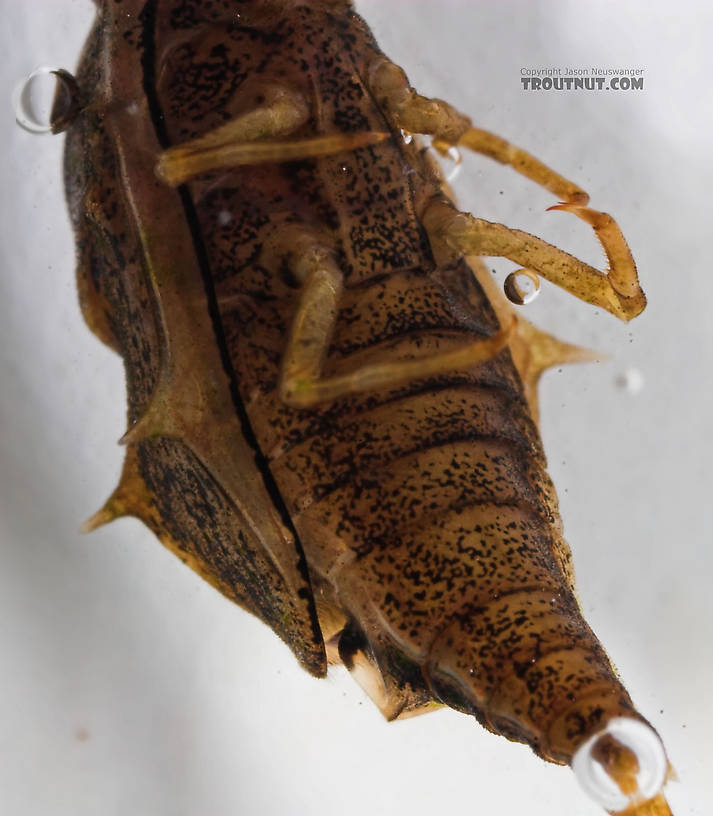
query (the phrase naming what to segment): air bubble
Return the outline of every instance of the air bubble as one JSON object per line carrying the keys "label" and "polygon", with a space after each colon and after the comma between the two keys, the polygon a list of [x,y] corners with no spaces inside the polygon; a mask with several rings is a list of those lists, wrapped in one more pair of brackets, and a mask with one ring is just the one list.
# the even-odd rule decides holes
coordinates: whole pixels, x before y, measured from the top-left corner
{"label": "air bubble", "polygon": [[538,296],[540,289],[540,281],[538,276],[530,270],[526,269],[519,269],[509,274],[505,280],[504,285],[504,290],[505,294],[510,301],[517,305],[526,305],[530,303]]}
{"label": "air bubble", "polygon": [[455,146],[451,146],[445,156],[448,160],[452,162],[452,165],[449,171],[446,175],[445,179],[448,184],[455,180],[461,171],[462,163],[462,156],[460,151]]}
{"label": "air bubble", "polygon": [[460,174],[463,159],[461,153],[456,146],[450,144],[439,139],[433,139],[432,144],[432,148],[443,158],[452,164],[446,174],[444,179],[446,183],[451,183]]}
{"label": "air bubble", "polygon": [[642,391],[645,383],[644,377],[641,371],[636,368],[631,368],[616,377],[616,386],[632,395],[636,395]]}
{"label": "air bubble", "polygon": [[592,737],[579,748],[572,759],[571,766],[580,784],[589,796],[607,810],[617,812],[652,798],[660,792],[666,779],[668,764],[664,750],[658,735],[647,724],[631,718],[618,717],[610,720],[605,729]]}
{"label": "air bubble", "polygon": [[16,121],[24,129],[34,134],[59,133],[66,129],[75,118],[79,110],[79,94],[76,81],[72,75],[62,69],[39,67],[15,87],[12,98]]}

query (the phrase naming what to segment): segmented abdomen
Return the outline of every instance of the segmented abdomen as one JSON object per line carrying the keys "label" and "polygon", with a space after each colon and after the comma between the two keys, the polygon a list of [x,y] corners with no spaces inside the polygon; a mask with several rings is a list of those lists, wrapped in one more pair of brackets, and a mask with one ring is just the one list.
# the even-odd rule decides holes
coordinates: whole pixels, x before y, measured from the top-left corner
{"label": "segmented abdomen", "polygon": [[[319,410],[296,411],[282,405],[275,390],[295,292],[274,282],[267,298],[254,295],[253,269],[217,285],[217,296],[230,354],[253,427],[307,553],[315,589],[324,589],[359,628],[384,665],[399,651],[421,668],[421,684],[455,707],[466,709],[497,730],[531,742],[538,750],[556,759],[542,737],[552,722],[566,715],[572,699],[592,695],[591,716],[602,716],[602,700],[620,689],[605,654],[583,620],[571,590],[568,548],[562,539],[555,495],[546,470],[541,444],[508,353],[472,370],[418,381],[398,389],[342,400]],[[496,325],[491,309],[467,265],[436,272],[429,256],[421,269],[378,278],[348,291],[324,374],[342,373],[369,361],[422,355],[491,333]],[[616,696],[615,705],[629,707],[628,697]]]}
{"label": "segmented abdomen", "polygon": [[[154,428],[130,449],[116,512],[138,514],[183,558],[229,596],[269,622],[314,674],[324,673],[324,655],[303,557],[315,595],[342,615],[341,657],[369,651],[388,683],[406,687],[415,703],[435,699],[475,714],[495,730],[530,743],[547,758],[567,761],[585,736],[613,715],[635,714],[604,653],[581,616],[573,594],[569,560],[537,431],[530,417],[520,381],[507,350],[487,364],[305,410],[290,409],[279,399],[276,386],[301,283],[291,277],[287,247],[273,244],[286,221],[325,236],[345,271],[346,288],[323,376],[347,372],[370,362],[424,356],[494,334],[498,326],[491,306],[465,262],[438,269],[416,214],[439,187],[412,146],[407,148],[394,138],[373,148],[319,162],[264,167],[191,182],[158,237],[165,242],[189,224],[196,256],[190,296],[210,311],[214,333],[202,331],[201,342],[217,343],[225,370],[195,371],[211,384],[227,374],[236,390],[229,408],[242,423],[216,423],[222,448],[240,444],[239,432],[246,434],[259,466],[227,473],[233,489],[240,478],[264,480],[270,514],[284,511],[286,558],[264,546],[259,530],[248,530],[240,504],[220,480],[227,472],[194,453],[202,441],[195,428]],[[140,246],[137,226],[148,229],[145,211],[138,225],[126,202],[125,182],[101,118],[90,112],[68,144],[68,187],[80,237],[82,302],[91,326],[123,354],[127,364],[131,421],[142,418],[167,363],[166,323],[161,321],[161,290],[150,281],[150,252]],[[186,77],[152,38],[153,18],[143,14],[142,64],[153,126],[166,147],[205,126],[198,110],[186,124],[151,84],[158,76]],[[173,57],[199,61],[205,71],[214,57],[213,30]],[[98,38],[86,55],[85,83],[103,83]],[[369,128],[385,122],[378,109],[366,108]],[[356,73],[348,89],[358,95],[361,87]],[[191,326],[172,324],[190,339]],[[292,525],[302,541],[293,547]],[[196,96],[181,97],[192,107]]]}

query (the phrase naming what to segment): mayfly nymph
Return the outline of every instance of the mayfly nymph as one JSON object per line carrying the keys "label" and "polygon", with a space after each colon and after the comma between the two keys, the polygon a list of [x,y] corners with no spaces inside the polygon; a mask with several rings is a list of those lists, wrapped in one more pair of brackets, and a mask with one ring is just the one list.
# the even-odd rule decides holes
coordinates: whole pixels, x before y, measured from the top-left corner
{"label": "mayfly nymph", "polygon": [[[537,427],[537,382],[543,369],[592,356],[536,328],[510,307],[531,302],[543,279],[625,321],[639,315],[646,303],[629,248],[612,217],[588,206],[588,194],[526,152],[478,126],[446,102],[418,95],[400,68],[381,53],[365,23],[344,0],[101,0],[76,76],[58,72],[61,89],[49,129],[66,132],[65,180],[78,251],[78,284],[83,313],[92,331],[125,359],[128,396],[127,454],[119,486],[85,530],[129,514],[141,518],[174,553],[228,597],[272,627],[311,674],[323,677],[330,662],[343,662],[389,720],[448,706],[474,716],[489,730],[526,744],[547,761],[571,765],[589,795],[612,813],[661,816],[670,812],[661,791],[670,769],[660,738],[635,707],[575,600],[571,562]],[[576,216],[595,231],[609,264],[605,273],[530,234],[458,210],[432,151],[459,161],[457,151],[473,150],[512,167],[560,199],[552,208]],[[481,257],[504,257],[517,265],[500,293],[486,271]]]}

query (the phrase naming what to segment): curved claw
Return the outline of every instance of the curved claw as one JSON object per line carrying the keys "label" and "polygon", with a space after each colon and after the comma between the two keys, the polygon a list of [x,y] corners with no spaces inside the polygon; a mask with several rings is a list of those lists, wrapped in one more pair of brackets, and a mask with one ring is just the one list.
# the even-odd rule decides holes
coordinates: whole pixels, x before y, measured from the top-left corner
{"label": "curved claw", "polygon": [[559,202],[559,203],[547,208],[546,211],[561,211],[568,212],[582,219],[595,228],[601,228],[613,222],[613,218],[608,214],[588,207],[581,203]]}
{"label": "curved claw", "polygon": [[585,193],[573,194],[569,201],[561,201],[556,204],[546,208],[547,212],[555,210],[563,210],[573,212],[578,209],[582,209],[586,208],[589,202],[589,195]]}

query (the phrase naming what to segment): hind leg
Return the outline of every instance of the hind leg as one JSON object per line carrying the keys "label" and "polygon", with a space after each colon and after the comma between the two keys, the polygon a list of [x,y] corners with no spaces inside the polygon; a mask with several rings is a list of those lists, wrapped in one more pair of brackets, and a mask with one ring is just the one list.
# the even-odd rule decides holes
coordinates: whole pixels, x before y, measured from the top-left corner
{"label": "hind leg", "polygon": [[292,270],[302,285],[284,356],[279,390],[282,400],[293,407],[308,408],[323,402],[370,390],[395,387],[417,379],[481,364],[495,357],[508,343],[514,327],[514,321],[490,337],[481,338],[451,350],[407,360],[395,360],[361,366],[345,374],[326,378],[322,376],[322,367],[332,340],[343,289],[343,277],[332,252],[313,237],[297,228],[297,233],[287,236],[291,249],[287,254]]}

